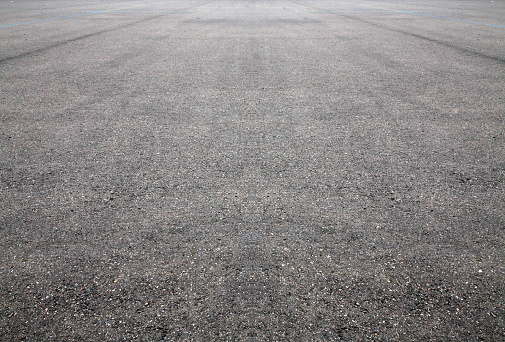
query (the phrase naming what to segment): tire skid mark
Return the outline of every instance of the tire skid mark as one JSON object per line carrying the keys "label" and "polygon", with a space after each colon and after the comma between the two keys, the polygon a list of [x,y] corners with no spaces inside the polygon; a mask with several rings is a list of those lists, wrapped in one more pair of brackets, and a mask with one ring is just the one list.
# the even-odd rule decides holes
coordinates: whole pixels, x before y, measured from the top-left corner
{"label": "tire skid mark", "polygon": [[8,57],[0,59],[0,63],[8,62],[14,60],[26,57],[30,57],[50,50],[62,46],[85,39],[97,36],[103,34],[115,31],[142,23],[162,17],[162,15],[159,15],[147,18],[146,18],[115,27],[104,30],[83,35],[70,39],[58,42],[54,44],[29,51],[13,56]]}
{"label": "tire skid mark", "polygon": [[[501,63],[505,63],[505,59],[500,57],[492,56],[476,51],[459,46],[440,40],[424,36],[420,34],[408,32],[400,29],[396,29],[388,26],[379,24],[368,20],[363,19],[353,16],[344,14],[340,12],[336,12],[329,10],[308,5],[294,1],[286,0],[295,4],[315,9],[325,12],[333,14],[352,20],[371,25],[372,26],[381,28],[389,31],[398,33],[406,35],[412,37],[424,40],[461,52],[475,56],[492,60]],[[397,11],[392,12],[407,13],[413,14],[413,12]]]}
{"label": "tire skid mark", "polygon": [[[21,58],[28,57],[65,45],[71,43],[103,34],[115,31],[149,21],[157,19],[166,15],[168,13],[163,13],[165,14],[160,14],[146,18],[141,19],[133,22],[108,29],[96,32],[83,35],[67,40],[63,41],[47,46],[33,50],[22,53],[14,56],[7,57],[0,59],[0,64]],[[184,8],[170,13],[176,13],[183,12],[190,9],[206,5],[214,2],[217,0],[213,0],[204,3]],[[106,11],[95,12],[98,13],[103,13]]]}
{"label": "tire skid mark", "polygon": [[360,22],[364,23],[390,31],[406,35],[411,37],[418,38],[424,40],[446,47],[450,48],[457,51],[479,57],[488,59],[502,63],[505,63],[505,59],[498,57],[492,56],[476,51],[472,50],[459,46],[440,40],[428,37],[415,33],[413,33],[379,24],[366,20],[346,15],[341,14],[343,17]]}

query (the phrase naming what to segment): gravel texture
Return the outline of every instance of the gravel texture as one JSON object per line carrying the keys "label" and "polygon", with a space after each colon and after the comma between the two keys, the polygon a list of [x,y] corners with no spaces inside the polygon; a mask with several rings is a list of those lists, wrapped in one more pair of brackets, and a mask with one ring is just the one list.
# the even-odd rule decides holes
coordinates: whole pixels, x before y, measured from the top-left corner
{"label": "gravel texture", "polygon": [[253,0],[181,1],[14,0],[0,2],[0,336],[1,341],[366,341],[505,341],[505,3],[501,1],[405,1]]}

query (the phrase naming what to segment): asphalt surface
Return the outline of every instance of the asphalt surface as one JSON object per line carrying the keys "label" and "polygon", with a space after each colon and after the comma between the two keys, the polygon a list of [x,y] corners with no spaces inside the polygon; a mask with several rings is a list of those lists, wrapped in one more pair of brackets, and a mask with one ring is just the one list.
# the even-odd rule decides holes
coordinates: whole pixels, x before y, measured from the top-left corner
{"label": "asphalt surface", "polygon": [[326,1],[297,0],[247,1],[49,1],[19,0],[0,2],[0,192],[0,341],[159,341],[420,341],[505,341],[505,3],[501,1]]}

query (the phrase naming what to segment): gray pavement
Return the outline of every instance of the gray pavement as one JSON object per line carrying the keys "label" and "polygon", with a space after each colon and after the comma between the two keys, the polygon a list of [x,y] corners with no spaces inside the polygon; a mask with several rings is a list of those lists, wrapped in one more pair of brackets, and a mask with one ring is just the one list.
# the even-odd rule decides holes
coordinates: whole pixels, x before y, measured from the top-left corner
{"label": "gray pavement", "polygon": [[505,341],[505,3],[501,1],[370,1],[286,0],[54,1],[17,0],[0,2],[0,230],[0,340],[7,341],[163,341],[422,341]]}

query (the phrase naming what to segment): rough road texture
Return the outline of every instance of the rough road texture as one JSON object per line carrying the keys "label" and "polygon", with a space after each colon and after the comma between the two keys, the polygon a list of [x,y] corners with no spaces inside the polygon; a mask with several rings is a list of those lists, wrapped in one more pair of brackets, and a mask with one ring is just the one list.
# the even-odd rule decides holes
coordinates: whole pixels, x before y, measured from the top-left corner
{"label": "rough road texture", "polygon": [[420,341],[505,341],[505,41],[504,1],[365,1],[345,2],[321,0],[113,1],[49,1],[17,0],[0,2],[1,205],[0,210],[0,341],[95,341],[99,340],[192,341],[334,341],[343,340]]}

